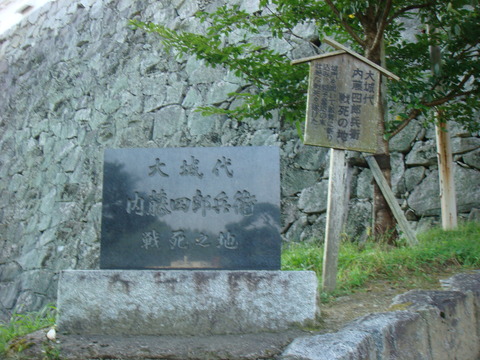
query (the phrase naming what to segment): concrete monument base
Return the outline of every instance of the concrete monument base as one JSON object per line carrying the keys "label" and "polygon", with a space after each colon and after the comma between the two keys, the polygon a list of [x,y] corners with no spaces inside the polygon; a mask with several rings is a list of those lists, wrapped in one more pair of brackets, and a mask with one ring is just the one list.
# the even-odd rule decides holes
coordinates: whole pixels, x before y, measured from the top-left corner
{"label": "concrete monument base", "polygon": [[319,313],[317,298],[317,281],[314,271],[196,271],[176,270],[162,271],[140,270],[66,270],[60,274],[58,293],[58,330],[63,333],[97,335],[196,335],[235,334],[268,331],[280,331],[295,326],[312,325]]}

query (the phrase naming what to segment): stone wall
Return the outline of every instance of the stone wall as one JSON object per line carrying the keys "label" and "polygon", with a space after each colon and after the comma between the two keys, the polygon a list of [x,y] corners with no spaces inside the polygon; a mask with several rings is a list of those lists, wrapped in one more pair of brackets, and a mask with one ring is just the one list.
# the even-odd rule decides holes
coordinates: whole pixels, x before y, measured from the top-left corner
{"label": "stone wall", "polygon": [[[0,307],[4,316],[14,309],[36,309],[55,299],[58,271],[66,269],[98,269],[100,233],[103,152],[104,148],[263,145],[280,146],[281,152],[283,237],[290,242],[323,238],[328,171],[328,149],[302,145],[294,128],[277,118],[270,120],[249,120],[239,123],[222,116],[204,117],[194,111],[195,106],[214,103],[224,107],[236,106],[226,94],[249,86],[222,68],[209,69],[193,58],[179,58],[167,53],[154,35],[129,28],[128,19],[136,18],[163,23],[178,29],[202,30],[192,16],[197,10],[215,7],[221,1],[203,0],[58,0],[33,13],[15,28],[0,37],[0,127]],[[414,227],[418,229],[438,221],[439,207],[437,169],[433,131],[414,123],[391,141],[393,168],[393,189]],[[456,128],[452,129],[459,211],[466,217],[473,208],[480,208],[480,138]],[[363,238],[370,223],[372,187],[370,170],[353,168],[350,208],[346,232],[354,238]],[[252,41],[273,46],[291,59],[313,55],[313,50],[295,37],[275,41],[258,34]],[[314,28],[307,24],[294,30],[308,38],[314,35]],[[236,1],[244,8],[254,12],[258,0]]]}

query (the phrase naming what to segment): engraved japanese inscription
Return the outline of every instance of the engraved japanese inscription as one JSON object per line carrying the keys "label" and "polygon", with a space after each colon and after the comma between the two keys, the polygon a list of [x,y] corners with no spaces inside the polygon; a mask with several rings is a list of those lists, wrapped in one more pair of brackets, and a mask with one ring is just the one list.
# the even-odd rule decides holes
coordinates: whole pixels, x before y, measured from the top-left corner
{"label": "engraved japanese inscription", "polygon": [[100,267],[104,269],[187,269],[276,270],[280,268],[280,206],[279,149],[275,147],[214,147],[205,148],[127,149],[109,149],[105,150],[103,193],[101,252]]}
{"label": "engraved japanese inscription", "polygon": [[306,144],[335,148],[371,152],[376,152],[378,137],[380,116],[378,112],[380,77],[379,71],[348,54],[343,54],[316,60],[311,62],[305,137]]}

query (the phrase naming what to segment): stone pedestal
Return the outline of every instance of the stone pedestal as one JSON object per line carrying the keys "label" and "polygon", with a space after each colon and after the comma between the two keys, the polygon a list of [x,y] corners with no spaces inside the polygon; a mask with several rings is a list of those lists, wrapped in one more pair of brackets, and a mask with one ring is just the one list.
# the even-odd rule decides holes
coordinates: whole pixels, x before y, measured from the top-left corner
{"label": "stone pedestal", "polygon": [[268,331],[281,331],[293,326],[311,325],[319,313],[317,299],[317,279],[313,271],[196,271],[173,270],[165,271],[137,270],[68,270],[61,273],[58,292],[58,330],[64,333],[98,335],[181,335],[235,334]]}

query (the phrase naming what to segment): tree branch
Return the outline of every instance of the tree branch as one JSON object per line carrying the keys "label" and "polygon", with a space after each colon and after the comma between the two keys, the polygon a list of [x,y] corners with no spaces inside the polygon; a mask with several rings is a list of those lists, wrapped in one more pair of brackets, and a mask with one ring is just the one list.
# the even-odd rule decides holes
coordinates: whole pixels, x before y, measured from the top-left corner
{"label": "tree branch", "polygon": [[[480,56],[480,49],[476,49],[477,46],[480,41],[476,41],[478,42],[474,45],[471,45],[467,48],[462,49],[461,52],[457,53],[454,58],[455,59],[457,59],[457,61],[468,58],[472,57],[476,57]],[[474,50],[473,51],[473,52],[470,51]]]}
{"label": "tree branch", "polygon": [[459,92],[453,92],[453,91],[446,96],[442,98],[427,102],[422,105],[424,105],[428,107],[432,107],[442,105],[447,102],[459,97],[474,94],[478,92],[478,89],[472,89],[474,90]]}
{"label": "tree branch", "polygon": [[285,20],[280,16],[276,12],[272,11],[268,5],[266,5],[266,7],[270,13],[282,23],[290,34],[295,37],[301,40],[303,40],[307,42],[313,46],[318,52],[319,48],[319,47],[314,44],[310,41],[309,40],[302,37],[301,36],[294,33],[293,30]]}
{"label": "tree branch", "polygon": [[[395,136],[403,130],[411,121],[419,116],[423,112],[419,109],[412,109],[409,114],[409,116],[389,135],[389,140]],[[430,107],[438,106],[443,104],[458,97],[472,94],[476,92],[475,90],[470,90],[472,91],[463,92],[432,101],[433,102],[424,103],[423,105]]]}
{"label": "tree branch", "polygon": [[435,1],[431,1],[423,4],[417,4],[408,6],[397,11],[390,16],[387,21],[387,24],[389,24],[395,19],[406,13],[411,10],[426,8],[436,4],[436,2]]}
{"label": "tree branch", "polygon": [[[422,102],[422,105],[429,107],[433,107],[441,105],[456,98],[463,96],[467,96],[475,93],[479,90],[475,89],[471,89],[473,90],[459,92],[459,89],[463,88],[466,82],[471,78],[472,74],[466,74],[462,80],[457,87],[444,97],[435,100],[430,102]],[[419,116],[423,111],[419,109],[412,109],[409,114],[407,118],[389,135],[389,140],[392,138],[405,128],[411,121]]]}
{"label": "tree branch", "polygon": [[[385,6],[383,10],[383,14],[380,20],[379,26],[377,28],[377,32],[375,36],[375,38],[372,44],[372,50],[379,46],[380,46],[381,40],[383,39],[383,35],[386,27],[388,23],[387,20],[392,7],[392,0],[387,0]],[[379,11],[380,13],[380,8]]]}
{"label": "tree branch", "polygon": [[363,47],[365,47],[366,44],[364,40],[359,37],[355,31],[346,21],[341,18],[340,12],[336,7],[331,0],[325,0],[325,1],[338,18],[345,29],[354,39],[355,41]]}
{"label": "tree branch", "polygon": [[471,72],[465,75],[461,81],[457,86],[456,89],[453,90],[449,93],[451,94],[463,88],[464,86],[470,79],[473,75],[473,71],[471,71]]}
{"label": "tree branch", "polygon": [[389,140],[391,139],[403,130],[412,120],[416,118],[420,115],[422,111],[419,109],[412,109],[409,114],[409,115],[390,135],[388,139]]}
{"label": "tree branch", "polygon": [[[437,99],[430,102],[422,102],[422,104],[429,107],[441,105],[449,101],[461,96],[468,95],[474,93],[479,90],[474,89],[469,91],[460,91],[473,75],[473,70],[471,73],[465,74],[463,78],[457,86],[453,89],[445,96],[442,98]],[[432,87],[432,89],[435,89],[441,80],[439,78]]]}

